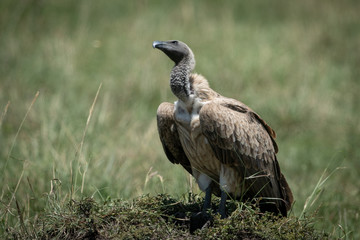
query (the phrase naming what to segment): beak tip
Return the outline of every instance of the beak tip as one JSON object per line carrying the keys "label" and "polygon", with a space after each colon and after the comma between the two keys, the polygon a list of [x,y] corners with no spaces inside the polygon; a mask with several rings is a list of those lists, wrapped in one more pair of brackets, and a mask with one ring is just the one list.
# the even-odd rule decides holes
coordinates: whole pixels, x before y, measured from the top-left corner
{"label": "beak tip", "polygon": [[152,45],[153,48],[157,48],[158,45],[161,44],[161,41],[154,41],[152,44]]}
{"label": "beak tip", "polygon": [[155,48],[157,43],[157,41],[155,41],[152,43],[152,47]]}

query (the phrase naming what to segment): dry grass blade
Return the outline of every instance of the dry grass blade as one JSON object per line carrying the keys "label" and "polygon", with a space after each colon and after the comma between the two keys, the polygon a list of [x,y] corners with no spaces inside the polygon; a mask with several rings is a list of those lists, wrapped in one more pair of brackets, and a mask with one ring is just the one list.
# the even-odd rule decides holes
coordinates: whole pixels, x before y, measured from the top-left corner
{"label": "dry grass blade", "polygon": [[24,166],[21,173],[16,186],[14,192],[13,190],[12,196],[7,206],[8,211],[4,214],[6,214],[5,222],[7,221],[8,217],[9,210],[13,200],[15,199],[15,195],[18,189],[24,174],[24,171],[26,162],[25,161]]}
{"label": "dry grass blade", "polygon": [[[40,93],[41,92],[37,91],[26,113],[17,131],[14,138],[9,151],[8,154],[3,170],[5,171],[7,164],[11,156],[12,151],[15,145],[17,138],[28,115],[37,99]],[[5,108],[7,112],[7,108],[9,104],[9,102],[6,108]]]}
{"label": "dry grass blade", "polygon": [[157,172],[159,171],[152,171],[153,167],[150,167],[150,168],[146,176],[145,182],[144,185],[144,190],[145,190],[148,183],[153,177],[157,177],[160,181],[162,188],[163,192],[165,192],[164,185],[164,180],[162,176]]}
{"label": "dry grass blade", "polygon": [[23,217],[19,204],[17,200],[15,200],[17,210],[20,221],[20,225],[24,233],[23,233],[24,235],[29,236],[29,234],[25,225]]}
{"label": "dry grass blade", "polygon": [[10,105],[10,101],[9,100],[4,109],[4,110],[1,115],[0,120],[0,131],[1,129],[1,128],[3,120],[4,119]]}
{"label": "dry grass blade", "polygon": [[77,155],[78,153],[78,158],[80,159],[82,152],[82,150],[84,142],[89,125],[93,112],[95,104],[97,100],[100,90],[102,86],[102,83],[100,83],[99,87],[96,94],[93,102],[89,110],[89,113],[86,124],[83,134],[80,144],[79,151],[78,149]]}
{"label": "dry grass blade", "polygon": [[[76,152],[78,164],[78,168],[76,169],[79,169],[81,160],[83,147],[87,131],[88,131],[89,124],[94,110],[95,105],[97,101],[100,90],[102,86],[102,83],[100,83],[94,99],[92,104],[89,110],[89,114],[87,119],[85,127],[80,144],[78,151]],[[86,173],[87,171],[88,164],[85,160],[84,164],[85,166],[84,172],[83,170],[82,176],[81,193],[83,193],[85,180]],[[77,175],[76,177],[75,175],[75,187],[76,185]],[[71,197],[73,194],[72,192]],[[78,172],[77,170],[76,173]]]}
{"label": "dry grass blade", "polygon": [[327,181],[337,170],[341,169],[343,169],[339,167],[335,169],[326,176],[328,169],[326,168],[323,172],[313,191],[310,195],[306,200],[302,211],[299,217],[300,220],[303,219],[303,218],[305,214],[311,206],[313,206],[318,199],[323,190],[324,185]]}
{"label": "dry grass blade", "polygon": [[[27,117],[37,99],[40,93],[41,92],[37,91],[20,125],[15,135],[13,140],[6,160],[3,168],[3,172],[5,172],[8,162],[11,156],[12,151],[14,147],[18,136]],[[24,170],[26,162],[25,162],[23,166],[23,168],[17,183],[14,191],[7,206],[7,209],[11,208],[10,207],[21,182],[24,172]],[[9,101],[5,108],[4,112],[2,115],[1,120],[2,120],[6,113],[10,103]],[[8,210],[6,213],[5,222],[7,222],[8,216]],[[4,173],[3,176],[5,175]]]}

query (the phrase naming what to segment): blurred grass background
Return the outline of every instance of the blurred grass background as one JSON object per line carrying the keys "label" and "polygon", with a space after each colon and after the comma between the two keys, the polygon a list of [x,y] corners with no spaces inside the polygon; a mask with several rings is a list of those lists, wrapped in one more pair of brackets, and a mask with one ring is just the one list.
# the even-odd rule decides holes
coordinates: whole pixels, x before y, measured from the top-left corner
{"label": "blurred grass background", "polygon": [[[208,1],[114,1],[27,0],[22,1],[2,0],[0,4],[0,143],[1,221],[3,227],[17,221],[15,198],[28,218],[34,217],[45,208],[48,194],[57,187],[58,197],[65,201],[72,197],[93,196],[98,199],[115,198],[128,199],[146,193],[169,193],[175,196],[182,196],[190,190],[199,191],[182,168],[171,164],[166,158],[158,138],[155,118],[157,106],[164,101],[175,101],[168,84],[172,62],[163,54],[152,49],[151,45],[154,40],[178,39],[184,41],[193,49],[197,61],[196,72],[203,74],[214,89],[223,95],[241,100],[261,115],[277,131],[279,150],[278,159],[296,199],[292,214],[300,215],[305,203],[324,171],[326,176],[335,171],[326,182],[315,204],[308,209],[308,213],[318,212],[317,228],[342,236],[360,238],[358,228],[360,209],[359,173],[360,165],[360,115],[359,111],[360,97],[360,1],[354,1]],[[88,124],[89,111],[101,83],[101,88]],[[37,90],[41,95],[34,99]]]}

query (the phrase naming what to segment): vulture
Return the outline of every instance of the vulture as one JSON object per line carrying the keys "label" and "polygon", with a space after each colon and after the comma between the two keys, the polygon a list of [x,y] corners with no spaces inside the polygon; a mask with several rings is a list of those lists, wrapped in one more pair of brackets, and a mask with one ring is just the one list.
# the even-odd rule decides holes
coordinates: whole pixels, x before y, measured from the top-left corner
{"label": "vulture", "polygon": [[174,104],[166,102],[161,103],[157,110],[157,123],[159,136],[167,158],[173,163],[182,165],[195,179],[201,191],[206,192],[202,211],[206,212],[211,206],[211,194],[221,197],[218,211],[222,218],[226,218],[226,201],[228,197],[242,201],[255,201],[262,212],[266,211],[286,217],[293,201],[292,193],[286,180],[280,170],[276,155],[278,147],[275,141],[276,134],[272,128],[256,113],[242,102],[221,95],[209,87],[208,81],[200,74],[192,73],[195,67],[195,60],[193,52],[185,43],[175,40],[169,41],[153,41],[153,48],[157,48],[167,55],[175,64],[171,70],[170,79],[170,87],[173,94],[178,98]]}

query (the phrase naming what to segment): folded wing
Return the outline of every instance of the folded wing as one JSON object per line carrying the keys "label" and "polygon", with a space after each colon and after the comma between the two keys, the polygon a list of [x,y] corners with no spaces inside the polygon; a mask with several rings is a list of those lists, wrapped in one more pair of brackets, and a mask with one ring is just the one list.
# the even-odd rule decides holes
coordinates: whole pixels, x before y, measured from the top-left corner
{"label": "folded wing", "polygon": [[191,175],[192,173],[191,166],[189,160],[186,155],[181,144],[176,126],[174,119],[174,104],[164,102],[158,107],[157,114],[157,123],[159,135],[162,145],[167,157],[170,161],[175,164],[181,164]]}
{"label": "folded wing", "polygon": [[275,136],[275,132],[254,112],[244,104],[235,100],[226,98],[220,98],[203,106],[199,113],[200,117],[200,123],[202,132],[209,142],[219,161],[228,166],[237,169],[244,178],[244,187],[242,190],[242,197],[251,199],[255,197],[262,199],[260,202],[260,207],[267,211],[276,212],[281,212],[285,217],[292,202],[292,196],[291,191],[283,175],[281,174],[278,162],[276,158],[277,146],[274,140]]}

